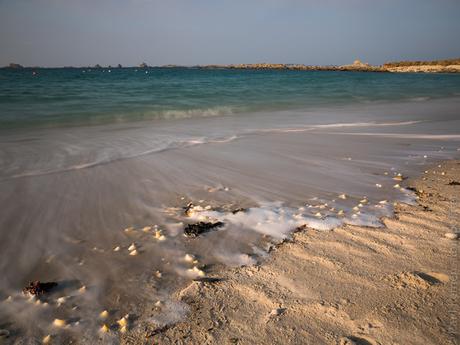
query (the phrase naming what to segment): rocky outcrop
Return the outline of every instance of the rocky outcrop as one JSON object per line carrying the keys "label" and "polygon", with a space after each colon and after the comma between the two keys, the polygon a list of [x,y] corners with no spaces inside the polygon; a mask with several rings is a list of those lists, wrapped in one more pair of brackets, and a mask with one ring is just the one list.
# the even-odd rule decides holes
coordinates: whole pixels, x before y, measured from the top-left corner
{"label": "rocky outcrop", "polygon": [[338,66],[334,65],[326,66],[320,66],[296,64],[273,64],[267,63],[247,64],[225,65],[215,65],[195,66],[196,68],[215,69],[243,69],[266,70],[291,70],[314,71],[338,71],[361,72],[401,72],[424,73],[456,73],[460,72],[460,59],[454,59],[450,60],[443,60],[423,62],[424,61],[411,61],[387,63],[380,66],[375,66],[356,60],[351,64]]}
{"label": "rocky outcrop", "polygon": [[21,65],[16,63],[10,63],[8,66],[8,68],[15,69],[20,69],[25,68]]}

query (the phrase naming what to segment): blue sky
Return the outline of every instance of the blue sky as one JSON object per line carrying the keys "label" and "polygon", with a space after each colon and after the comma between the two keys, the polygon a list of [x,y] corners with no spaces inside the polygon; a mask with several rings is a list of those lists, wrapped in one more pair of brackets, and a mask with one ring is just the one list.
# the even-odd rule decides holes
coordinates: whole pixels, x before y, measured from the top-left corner
{"label": "blue sky", "polygon": [[174,64],[218,64],[268,62],[318,64],[346,64],[358,58],[366,62],[377,64],[392,60],[460,57],[460,0],[454,0],[213,0],[0,0],[0,66],[15,62],[27,65],[57,66],[72,65],[136,65],[144,61],[151,65]]}

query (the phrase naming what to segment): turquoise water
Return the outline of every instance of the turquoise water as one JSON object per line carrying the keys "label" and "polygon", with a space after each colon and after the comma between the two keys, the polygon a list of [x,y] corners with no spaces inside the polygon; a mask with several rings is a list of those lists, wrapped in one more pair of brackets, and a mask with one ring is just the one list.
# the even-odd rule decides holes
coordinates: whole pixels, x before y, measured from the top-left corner
{"label": "turquoise water", "polygon": [[0,70],[0,128],[29,127],[51,127],[66,125],[82,125],[155,119],[166,119],[229,115],[256,111],[279,110],[359,103],[406,100],[421,100],[456,96],[460,96],[460,75],[446,74],[398,74],[376,73],[312,72],[299,71],[213,70],[178,68],[153,68],[145,70],[130,68],[117,69],[48,69]]}

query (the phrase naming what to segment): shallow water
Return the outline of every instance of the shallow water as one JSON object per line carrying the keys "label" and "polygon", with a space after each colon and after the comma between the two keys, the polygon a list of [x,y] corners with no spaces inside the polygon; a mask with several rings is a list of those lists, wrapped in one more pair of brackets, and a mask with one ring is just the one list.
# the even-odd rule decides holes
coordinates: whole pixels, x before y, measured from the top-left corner
{"label": "shallow water", "polygon": [[[171,299],[171,292],[185,282],[213,271],[213,265],[249,265],[263,260],[272,246],[288,236],[299,226],[304,225],[323,231],[345,223],[380,227],[380,217],[391,215],[393,201],[414,202],[415,197],[410,191],[393,186],[404,183],[393,179],[398,174],[413,176],[441,159],[460,158],[460,99],[450,97],[423,100],[319,105],[280,110],[271,109],[209,117],[168,120],[160,119],[68,127],[68,121],[62,119],[45,128],[40,120],[27,127],[14,126],[2,130],[0,136],[0,275],[0,327],[10,330],[13,339],[40,339],[48,333],[59,339],[76,337],[87,343],[100,336],[99,328],[104,323],[110,326],[123,315],[130,313],[130,329],[148,321],[160,325],[177,321],[186,315],[188,307]],[[23,296],[21,290],[30,280],[58,281],[60,287],[39,305]],[[224,227],[195,238],[184,238],[183,226],[201,220],[223,221]],[[104,340],[116,342],[119,330],[114,326]],[[64,329],[51,325],[55,318],[66,320],[68,327]],[[183,208],[190,202],[200,206],[187,216]],[[105,309],[109,311],[109,318],[103,321],[98,314]],[[136,247],[137,255],[129,255],[132,243]],[[247,210],[232,214],[239,207]],[[380,98],[376,87],[374,99]]]}

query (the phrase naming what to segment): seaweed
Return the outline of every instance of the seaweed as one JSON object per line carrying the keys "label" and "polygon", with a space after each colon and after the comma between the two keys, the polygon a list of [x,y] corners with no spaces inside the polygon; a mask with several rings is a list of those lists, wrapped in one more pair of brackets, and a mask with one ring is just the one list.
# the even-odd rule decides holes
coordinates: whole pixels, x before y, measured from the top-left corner
{"label": "seaweed", "polygon": [[184,229],[184,235],[188,237],[197,237],[202,234],[216,229],[223,226],[224,224],[225,223],[219,221],[214,223],[210,222],[200,222],[186,225]]}
{"label": "seaweed", "polygon": [[49,282],[31,281],[28,286],[24,287],[23,292],[24,294],[28,293],[32,295],[41,295],[49,292],[55,287],[58,285],[56,282]]}

